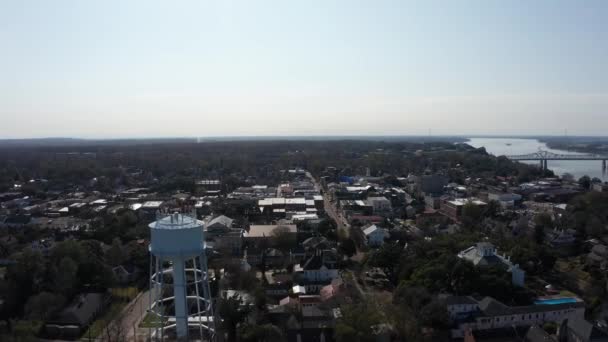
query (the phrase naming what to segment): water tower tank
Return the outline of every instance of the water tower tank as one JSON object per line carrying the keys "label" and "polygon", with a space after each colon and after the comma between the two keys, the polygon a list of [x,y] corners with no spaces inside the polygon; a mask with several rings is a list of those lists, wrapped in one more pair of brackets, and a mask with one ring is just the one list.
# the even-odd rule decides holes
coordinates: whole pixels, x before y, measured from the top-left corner
{"label": "water tower tank", "polygon": [[151,241],[149,249],[151,254],[150,269],[152,270],[150,280],[150,313],[158,317],[159,327],[154,329],[154,338],[161,339],[174,336],[179,340],[190,340],[191,330],[198,330],[201,340],[213,340],[214,333],[213,322],[213,311],[209,288],[204,236],[202,221],[196,220],[196,213],[188,214],[175,213],[170,215],[157,214],[157,220],[149,225],[151,232]]}

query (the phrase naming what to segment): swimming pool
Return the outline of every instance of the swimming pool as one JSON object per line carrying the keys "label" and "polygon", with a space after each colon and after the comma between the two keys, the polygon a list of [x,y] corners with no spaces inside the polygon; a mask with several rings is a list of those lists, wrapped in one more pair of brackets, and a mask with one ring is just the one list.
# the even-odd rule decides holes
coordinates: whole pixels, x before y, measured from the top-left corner
{"label": "swimming pool", "polygon": [[536,300],[534,303],[536,305],[551,305],[569,303],[574,303],[578,302],[578,298],[567,297],[563,297],[563,298],[543,299]]}

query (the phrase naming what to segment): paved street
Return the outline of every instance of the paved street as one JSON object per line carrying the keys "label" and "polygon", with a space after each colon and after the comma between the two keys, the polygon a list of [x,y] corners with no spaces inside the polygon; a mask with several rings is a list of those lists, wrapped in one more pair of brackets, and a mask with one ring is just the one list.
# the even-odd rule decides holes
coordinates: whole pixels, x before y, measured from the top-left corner
{"label": "paved street", "polygon": [[[350,236],[350,226],[347,221],[338,211],[335,205],[330,200],[329,196],[324,191],[323,195],[324,203],[324,208],[326,212],[336,223],[338,229],[344,232],[347,237]],[[307,171],[307,177],[314,183],[317,190],[321,190],[322,188],[315,178]]]}
{"label": "paved street", "polygon": [[[150,305],[149,294],[149,290],[141,293],[126,306],[122,311],[104,330],[100,336],[94,341],[107,341],[116,339],[120,341],[144,341],[148,334],[148,329],[139,329],[138,325],[145,316],[146,312]],[[118,324],[120,327],[116,328]],[[107,331],[109,328],[109,335]]]}
{"label": "paved street", "polygon": [[[145,339],[141,338],[135,339],[135,333],[138,337],[142,335],[138,326],[141,321],[145,317],[146,311],[149,307],[150,303],[150,291],[145,291],[126,307],[123,313],[122,325],[122,329],[127,332],[126,337],[126,341],[142,341]],[[147,336],[147,329],[143,329],[145,330],[145,336]]]}

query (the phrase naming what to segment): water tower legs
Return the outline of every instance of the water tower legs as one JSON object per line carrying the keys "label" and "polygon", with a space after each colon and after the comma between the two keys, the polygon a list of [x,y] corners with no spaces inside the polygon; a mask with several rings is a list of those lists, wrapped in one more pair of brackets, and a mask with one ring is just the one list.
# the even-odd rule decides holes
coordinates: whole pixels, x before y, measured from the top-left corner
{"label": "water tower legs", "polygon": [[188,312],[186,296],[186,282],[184,260],[180,258],[171,260],[173,264],[174,298],[176,325],[176,333],[178,340],[186,340],[188,336]]}

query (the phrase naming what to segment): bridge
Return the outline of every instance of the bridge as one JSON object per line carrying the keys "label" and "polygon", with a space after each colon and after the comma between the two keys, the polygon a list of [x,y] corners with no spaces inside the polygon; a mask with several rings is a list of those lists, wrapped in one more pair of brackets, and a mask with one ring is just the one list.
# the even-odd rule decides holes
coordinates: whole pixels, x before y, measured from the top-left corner
{"label": "bridge", "polygon": [[558,154],[542,150],[540,150],[537,152],[527,154],[517,155],[505,155],[508,159],[516,161],[540,161],[540,168],[547,170],[547,160],[561,160],[580,161],[584,161],[595,160],[602,161],[602,166],[603,170],[606,170],[607,166],[608,155],[582,154]]}

